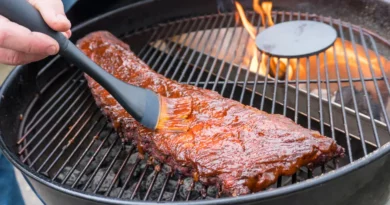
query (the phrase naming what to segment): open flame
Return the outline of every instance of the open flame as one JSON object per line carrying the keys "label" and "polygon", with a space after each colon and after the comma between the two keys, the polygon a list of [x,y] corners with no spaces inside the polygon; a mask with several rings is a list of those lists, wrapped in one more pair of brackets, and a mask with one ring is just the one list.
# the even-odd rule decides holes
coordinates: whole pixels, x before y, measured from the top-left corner
{"label": "open flame", "polygon": [[[384,57],[377,58],[376,53],[371,50],[367,50],[356,42],[354,44],[350,41],[338,38],[333,46],[318,55],[314,55],[307,58],[293,59],[271,57],[259,51],[255,43],[255,36],[264,29],[265,25],[272,26],[274,23],[271,15],[272,7],[272,2],[265,2],[259,3],[259,0],[253,0],[253,5],[254,11],[260,15],[262,22],[260,29],[253,25],[247,18],[245,11],[240,3],[234,1],[237,11],[235,14],[237,24],[242,24],[242,27],[223,28],[218,32],[212,29],[206,29],[201,32],[195,31],[178,35],[172,37],[171,41],[179,45],[185,46],[199,52],[207,53],[217,59],[247,68],[252,72],[264,76],[274,77],[280,80],[299,80],[298,89],[314,93],[315,90],[328,89],[326,83],[326,77],[333,82],[329,82],[329,93],[334,93],[339,90],[338,86],[337,79],[346,79],[351,78],[358,79],[362,76],[364,78],[368,78],[377,77],[378,78],[390,76],[390,62]],[[360,80],[356,80],[352,82],[355,89],[361,91],[364,83],[368,92],[372,95],[374,101],[378,101],[378,93],[374,82],[369,80],[362,83]],[[378,79],[379,93],[383,95],[384,102],[388,99],[388,90],[385,81]],[[155,48],[168,53],[168,44],[161,40],[151,43]],[[345,81],[341,82],[342,87],[349,86],[349,82]],[[379,62],[383,65],[385,73],[381,72]],[[306,87],[308,79],[312,80],[310,87]],[[213,44],[210,43],[209,39],[215,39]],[[267,67],[269,61],[269,72],[267,72]],[[246,35],[241,35],[243,29]],[[297,84],[289,84],[294,87]],[[277,71],[278,63],[279,59],[279,68]],[[246,55],[241,56],[242,52]],[[373,71],[371,74],[371,67]]]}
{"label": "open flame", "polygon": [[[337,66],[340,74],[340,78],[345,79],[349,78],[348,69],[352,78],[360,78],[359,66],[364,78],[379,77],[385,75],[387,78],[387,73],[390,73],[389,69],[390,65],[389,61],[381,56],[380,60],[385,68],[385,74],[381,73],[379,64],[373,51],[369,51],[369,56],[366,55],[362,46],[356,45],[357,54],[355,54],[352,43],[345,40],[344,43],[338,38],[334,45],[318,56],[320,65],[319,68],[320,80],[316,70],[311,69],[318,67],[317,56],[312,56],[308,58],[296,59],[279,58],[279,70],[277,71],[278,58],[272,57],[270,60],[270,75],[279,79],[288,74],[287,78],[290,80],[294,79],[301,80],[319,80],[324,81],[327,74],[330,79],[337,79],[336,72]],[[239,2],[235,1],[235,5],[237,10],[236,16],[236,20],[240,20],[251,38],[247,46],[247,54],[243,60],[244,64],[249,66],[250,71],[264,75],[268,75],[266,66],[269,56],[263,53],[260,61],[258,58],[258,51],[255,40],[258,33],[256,29],[247,18],[244,10],[242,6]],[[271,14],[273,3],[268,1],[260,3],[260,0],[253,0],[253,10],[260,15],[263,25],[273,26],[274,24]],[[367,89],[373,96],[373,100],[378,100],[378,94],[375,89],[374,82],[365,82]],[[338,91],[338,87],[337,83],[330,83],[330,92]],[[359,82],[354,82],[354,87],[358,90],[362,90],[362,84]],[[381,91],[385,86],[381,80],[378,84]],[[317,88],[317,85],[312,85],[309,92]],[[369,64],[373,67],[374,73],[370,72]],[[325,89],[325,84],[321,82],[321,88]],[[305,87],[300,85],[300,89],[308,90]],[[344,82],[341,86],[346,86],[348,82]],[[383,96],[386,101],[388,96]],[[324,56],[327,56],[326,63]],[[336,50],[336,56],[333,54]],[[343,47],[346,47],[345,52]]]}
{"label": "open flame", "polygon": [[[239,19],[248,33],[250,35],[251,39],[248,44],[248,52],[252,53],[252,57],[248,63],[249,58],[245,57],[243,58],[244,64],[249,65],[249,70],[253,72],[257,72],[262,75],[267,75],[266,68],[267,55],[263,54],[261,55],[261,59],[260,63],[257,54],[258,50],[255,41],[255,39],[258,33],[257,33],[256,29],[250,22],[247,18],[244,10],[242,6],[239,2],[235,1],[235,5],[237,10],[236,19],[237,20]],[[257,13],[261,16],[262,24],[265,25],[267,20],[268,26],[273,26],[274,24],[271,14],[272,10],[272,2],[262,2],[260,6],[260,0],[253,0],[253,7],[256,13]],[[286,69],[287,59],[281,59],[279,67],[278,78],[280,74],[284,75]],[[271,62],[270,66],[276,76],[277,59],[275,58],[271,58]],[[293,72],[288,72],[291,74]]]}

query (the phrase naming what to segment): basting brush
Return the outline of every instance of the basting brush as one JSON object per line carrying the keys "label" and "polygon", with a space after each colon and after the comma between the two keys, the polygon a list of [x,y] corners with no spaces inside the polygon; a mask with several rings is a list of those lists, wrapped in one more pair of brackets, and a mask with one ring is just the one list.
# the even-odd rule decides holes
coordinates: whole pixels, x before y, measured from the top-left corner
{"label": "basting brush", "polygon": [[33,31],[40,32],[48,35],[54,39],[59,43],[60,49],[59,53],[69,61],[74,64],[97,82],[107,90],[129,114],[144,126],[153,130],[160,130],[177,132],[186,131],[189,125],[188,117],[191,113],[192,101],[190,97],[176,98],[167,98],[159,95],[150,90],[128,84],[116,78],[97,65],[62,34],[53,30],[46,24],[38,11],[26,0],[0,0],[0,14],[13,21],[28,28]]}

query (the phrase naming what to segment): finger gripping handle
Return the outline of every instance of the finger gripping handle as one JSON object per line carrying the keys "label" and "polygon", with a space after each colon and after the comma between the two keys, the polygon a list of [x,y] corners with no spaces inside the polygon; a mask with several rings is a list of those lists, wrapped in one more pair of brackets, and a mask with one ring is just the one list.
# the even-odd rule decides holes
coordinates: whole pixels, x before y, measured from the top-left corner
{"label": "finger gripping handle", "polygon": [[37,9],[36,9],[26,0],[0,0],[0,14],[7,18],[11,21],[19,24],[31,30],[31,31],[40,32],[48,35],[54,39],[58,42],[61,50],[66,49],[68,41],[65,36],[60,33],[55,31],[48,26]]}

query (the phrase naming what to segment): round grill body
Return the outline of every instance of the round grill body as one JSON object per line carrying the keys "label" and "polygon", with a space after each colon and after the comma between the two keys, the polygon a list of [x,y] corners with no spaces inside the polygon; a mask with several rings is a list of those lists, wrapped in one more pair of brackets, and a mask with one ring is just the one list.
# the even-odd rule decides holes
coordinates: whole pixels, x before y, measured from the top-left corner
{"label": "round grill body", "polygon": [[[168,167],[162,166],[161,171],[156,171],[152,162],[137,157],[137,148],[122,142],[95,104],[81,72],[59,56],[16,68],[5,82],[1,91],[0,112],[1,145],[4,153],[11,161],[29,180],[47,204],[153,204],[159,202],[191,204],[384,204],[388,199],[390,180],[387,171],[390,167],[389,150],[390,126],[386,111],[390,88],[386,75],[371,74],[377,69],[379,73],[387,73],[387,64],[373,63],[370,58],[390,57],[390,27],[386,24],[390,19],[388,12],[390,5],[381,1],[340,2],[336,1],[274,1],[273,19],[275,23],[300,19],[320,21],[333,26],[338,32],[341,53],[349,51],[357,57],[330,65],[322,64],[328,59],[343,59],[337,50],[330,51],[333,56],[326,54],[298,60],[295,68],[301,68],[292,74],[282,59],[277,59],[273,67],[270,59],[264,75],[259,74],[260,66],[253,72],[250,65],[251,59],[256,55],[260,61],[267,60],[259,51],[250,52],[250,37],[235,19],[234,13],[229,11],[229,4],[221,6],[220,1],[201,0],[197,1],[162,0],[158,1],[145,1],[121,7],[74,27],[72,39],[76,40],[93,31],[108,30],[130,45],[131,49],[153,69],[171,79],[216,91],[222,95],[271,113],[285,115],[301,125],[333,138],[346,149],[346,156],[338,162],[334,161],[313,170],[303,168],[292,176],[284,176],[268,189],[258,193],[237,197],[219,197],[217,188],[199,186],[190,179],[176,174],[168,174]],[[248,20],[259,30],[267,26],[256,13],[247,11]],[[217,8],[227,9],[222,13]],[[359,105],[364,101],[368,106]]]}

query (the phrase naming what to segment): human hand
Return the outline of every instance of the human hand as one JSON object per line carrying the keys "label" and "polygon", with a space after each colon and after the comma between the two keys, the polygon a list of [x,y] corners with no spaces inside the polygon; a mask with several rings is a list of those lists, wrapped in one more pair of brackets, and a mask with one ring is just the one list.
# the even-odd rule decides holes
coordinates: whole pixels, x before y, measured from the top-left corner
{"label": "human hand", "polygon": [[[0,63],[11,65],[18,65],[40,60],[50,55],[55,55],[59,50],[59,46],[57,42],[46,34],[37,32],[33,32],[26,28],[20,25],[15,23],[0,15]],[[66,18],[63,5],[61,0],[28,0],[40,13],[45,21],[52,29],[63,33],[68,39],[71,35],[71,30],[70,32],[71,25],[70,21]]]}

